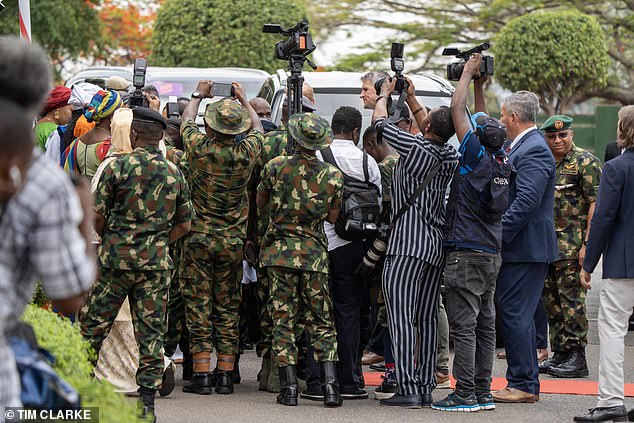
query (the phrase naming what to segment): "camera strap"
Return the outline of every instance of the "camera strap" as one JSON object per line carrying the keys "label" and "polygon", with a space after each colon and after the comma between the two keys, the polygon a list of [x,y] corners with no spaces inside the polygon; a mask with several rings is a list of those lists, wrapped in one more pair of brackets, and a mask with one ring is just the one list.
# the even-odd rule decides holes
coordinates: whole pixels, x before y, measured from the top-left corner
{"label": "camera strap", "polygon": [[405,213],[413,204],[416,199],[426,188],[431,181],[435,176],[439,170],[442,164],[442,161],[433,167],[423,181],[419,185],[415,191],[408,197],[405,203],[398,211],[391,222],[390,227],[392,229],[395,227],[396,223]]}

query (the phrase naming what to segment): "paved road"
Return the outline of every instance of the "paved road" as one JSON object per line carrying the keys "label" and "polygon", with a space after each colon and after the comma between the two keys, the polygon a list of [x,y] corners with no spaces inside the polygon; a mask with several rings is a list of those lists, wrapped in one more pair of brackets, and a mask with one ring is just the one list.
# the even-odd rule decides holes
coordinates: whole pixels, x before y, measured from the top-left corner
{"label": "paved road", "polygon": [[[340,409],[326,409],[319,403],[300,400],[299,407],[284,407],[275,403],[275,394],[258,391],[255,380],[259,365],[259,360],[253,352],[247,352],[240,361],[243,383],[237,386],[234,395],[224,396],[215,393],[210,396],[200,396],[182,393],[182,382],[177,381],[177,387],[169,397],[157,399],[158,422],[196,423],[203,422],[273,422],[277,423],[328,422],[418,422],[422,421],[449,422],[504,422],[518,423],[523,422],[572,422],[572,416],[596,405],[594,396],[559,395],[541,395],[541,402],[534,404],[499,404],[496,411],[473,413],[467,416],[462,413],[451,413],[434,411],[429,409],[415,410],[404,410],[378,406],[378,401],[372,399],[366,400],[346,401]],[[634,347],[627,347],[626,355],[626,381],[634,384]],[[597,380],[598,347],[593,345],[588,348],[588,357],[590,361],[591,373],[589,380]],[[503,376],[505,369],[505,361],[495,360],[495,376]],[[450,390],[438,390],[434,392],[434,399],[442,399]],[[627,398],[626,407],[634,408],[634,398]]]}

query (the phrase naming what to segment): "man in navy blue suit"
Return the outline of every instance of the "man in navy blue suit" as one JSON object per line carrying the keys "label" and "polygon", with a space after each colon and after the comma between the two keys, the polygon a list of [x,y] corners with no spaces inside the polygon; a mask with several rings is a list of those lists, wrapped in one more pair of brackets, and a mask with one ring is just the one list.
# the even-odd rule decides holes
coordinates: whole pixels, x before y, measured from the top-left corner
{"label": "man in navy blue suit", "polygon": [[542,294],[544,280],[550,263],[554,262],[558,256],[557,243],[553,219],[555,176],[555,160],[546,142],[535,125],[540,99],[529,91],[519,91],[506,98],[501,110],[501,121],[506,126],[509,140],[506,145],[507,153],[516,172],[511,179],[509,195],[509,207],[502,219],[503,229],[502,264],[497,281],[496,297],[504,339],[508,367],[506,376],[508,385],[505,389],[492,393],[495,402],[513,402],[532,403],[539,399],[539,375],[536,351],[536,336],[533,318]]}
{"label": "man in navy blue suit", "polygon": [[[623,372],[624,350],[624,339],[628,329],[628,319],[634,306],[634,231],[631,224],[634,219],[634,129],[634,106],[625,106],[619,111],[618,132],[618,148],[624,150],[622,154],[605,163],[599,189],[595,212],[592,219],[585,257],[580,275],[582,284],[586,289],[591,289],[591,275],[603,253],[603,282],[600,289],[600,300],[598,322],[598,329],[600,344],[599,369],[599,394],[597,407],[592,409],[586,414],[575,417],[575,421],[590,422],[613,421],[626,421],[626,410],[624,406],[624,381]],[[634,422],[634,409],[629,412],[629,420]]]}

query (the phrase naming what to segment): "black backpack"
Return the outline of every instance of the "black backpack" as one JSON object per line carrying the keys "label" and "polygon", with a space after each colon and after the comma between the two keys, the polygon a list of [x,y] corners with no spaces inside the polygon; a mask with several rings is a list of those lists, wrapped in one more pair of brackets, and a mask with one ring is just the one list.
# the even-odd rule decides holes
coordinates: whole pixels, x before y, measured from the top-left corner
{"label": "black backpack", "polygon": [[365,181],[361,181],[351,177],[341,170],[337,164],[330,148],[329,147],[321,151],[324,161],[337,167],[343,173],[344,186],[344,190],[341,209],[335,225],[335,231],[342,239],[350,241],[360,240],[375,236],[380,215],[379,188],[375,185],[369,182],[368,161],[368,156],[366,152],[363,152],[363,169]]}

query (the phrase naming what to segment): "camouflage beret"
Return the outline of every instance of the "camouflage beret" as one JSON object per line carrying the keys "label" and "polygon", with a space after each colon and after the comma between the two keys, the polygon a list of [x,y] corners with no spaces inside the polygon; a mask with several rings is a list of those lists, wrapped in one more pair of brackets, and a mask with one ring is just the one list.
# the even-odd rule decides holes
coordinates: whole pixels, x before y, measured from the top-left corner
{"label": "camouflage beret", "polygon": [[554,115],[549,117],[540,128],[542,130],[547,133],[557,132],[568,129],[571,125],[574,119],[568,116],[564,115]]}
{"label": "camouflage beret", "polygon": [[220,133],[228,135],[237,135],[243,133],[251,127],[251,120],[245,107],[235,101],[228,99],[221,100],[208,104],[205,111],[204,118],[205,123],[214,130]]}
{"label": "camouflage beret", "polygon": [[300,145],[305,148],[311,150],[320,150],[325,148],[330,145],[334,137],[332,130],[329,124],[326,120],[314,113],[302,113],[291,116],[288,122],[288,128],[290,136]]}

